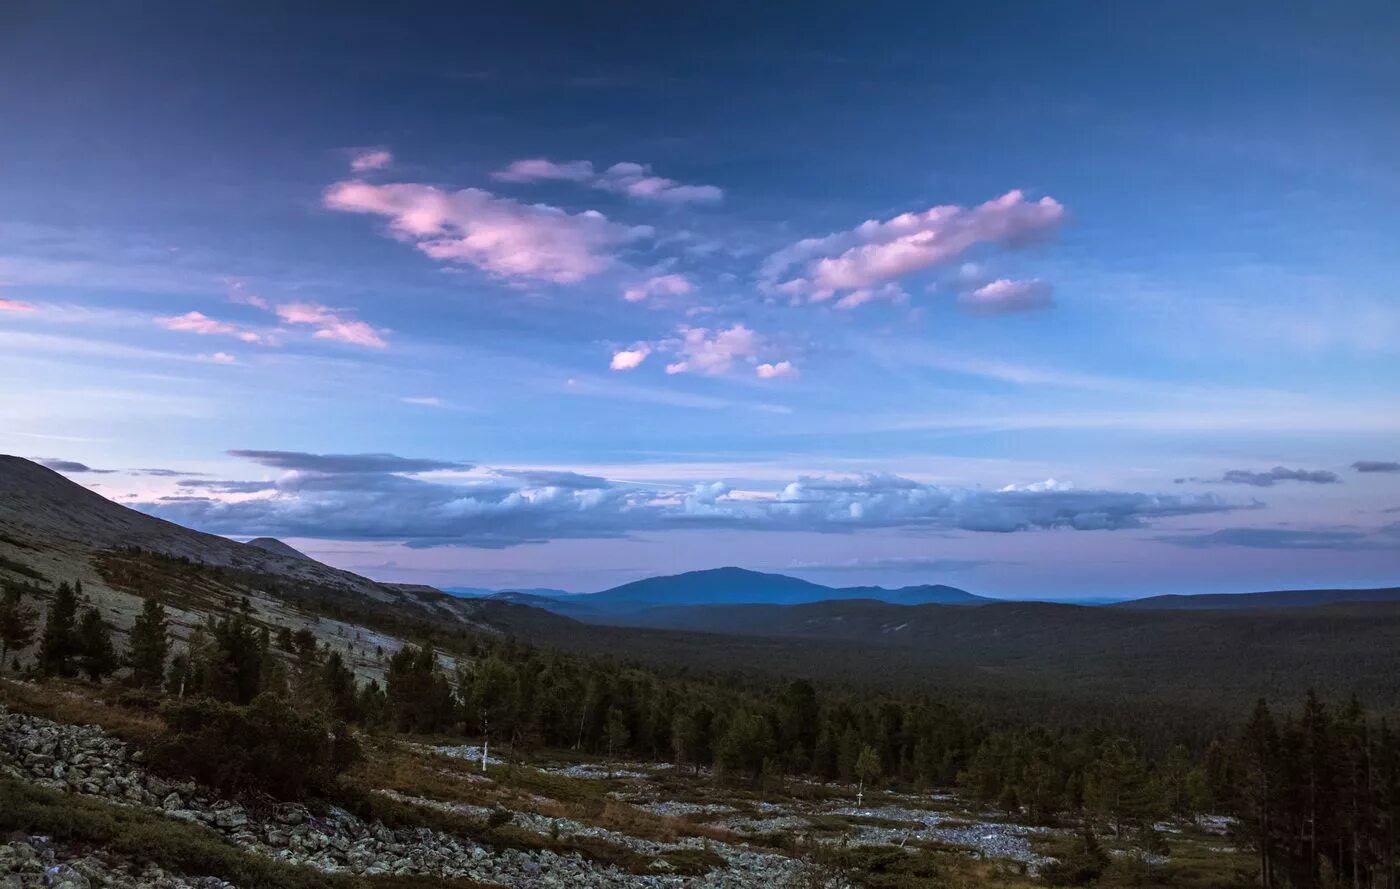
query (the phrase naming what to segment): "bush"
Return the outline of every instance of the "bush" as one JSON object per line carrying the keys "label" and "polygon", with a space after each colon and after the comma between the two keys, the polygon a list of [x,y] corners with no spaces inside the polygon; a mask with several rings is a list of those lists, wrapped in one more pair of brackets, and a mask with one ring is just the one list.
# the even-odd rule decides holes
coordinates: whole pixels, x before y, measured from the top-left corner
{"label": "bush", "polygon": [[170,775],[185,777],[228,791],[262,791],[279,798],[298,799],[330,789],[336,777],[360,757],[358,745],[343,724],[330,725],[322,716],[302,716],[280,699],[266,694],[258,696],[246,708],[207,698],[169,704],[161,711],[168,727],[152,748],[152,765]]}
{"label": "bush", "polygon": [[1109,856],[1104,852],[1092,830],[1086,829],[1072,849],[1057,860],[1045,864],[1041,869],[1041,876],[1048,884],[1056,886],[1084,886],[1097,881],[1109,864]]}

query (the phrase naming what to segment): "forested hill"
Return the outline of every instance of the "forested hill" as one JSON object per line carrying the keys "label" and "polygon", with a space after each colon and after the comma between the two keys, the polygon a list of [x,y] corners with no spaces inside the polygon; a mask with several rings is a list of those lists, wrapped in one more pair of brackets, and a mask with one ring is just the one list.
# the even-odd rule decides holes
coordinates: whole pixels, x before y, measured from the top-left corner
{"label": "forested hill", "polygon": [[1249,609],[1302,608],[1365,602],[1379,602],[1400,603],[1400,587],[1360,589],[1324,589],[1290,590],[1229,594],[1163,595],[1115,603],[1109,607],[1131,610],[1224,610]]}
{"label": "forested hill", "polygon": [[651,621],[648,627],[591,626],[581,633],[542,628],[529,635],[536,642],[578,651],[622,653],[631,660],[711,671],[774,675],[803,675],[849,685],[972,696],[984,701],[1014,699],[1016,708],[1056,713],[1122,712],[1141,702],[1143,714],[1165,701],[1202,713],[1236,713],[1261,695],[1280,698],[1310,686],[1337,698],[1355,693],[1386,711],[1400,708],[1400,692],[1392,678],[1400,673],[1400,605],[1377,603],[1314,608],[1241,611],[1137,611],[1045,603],[1005,602],[970,608],[931,605],[901,606],[867,600],[788,606],[721,606],[656,609],[637,619]]}

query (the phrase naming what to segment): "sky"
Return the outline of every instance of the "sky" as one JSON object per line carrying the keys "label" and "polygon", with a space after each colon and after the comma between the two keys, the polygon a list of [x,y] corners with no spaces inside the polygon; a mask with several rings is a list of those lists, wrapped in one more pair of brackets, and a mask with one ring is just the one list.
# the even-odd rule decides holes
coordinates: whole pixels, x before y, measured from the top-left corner
{"label": "sky", "polygon": [[1400,583],[1400,9],[1391,4],[701,4],[316,4],[18,3],[0,7],[0,451],[40,460],[119,502],[214,534],[280,537],[321,560],[381,579],[455,586],[596,590],[645,576],[734,564],[838,585],[948,583],[990,596],[1070,598]]}

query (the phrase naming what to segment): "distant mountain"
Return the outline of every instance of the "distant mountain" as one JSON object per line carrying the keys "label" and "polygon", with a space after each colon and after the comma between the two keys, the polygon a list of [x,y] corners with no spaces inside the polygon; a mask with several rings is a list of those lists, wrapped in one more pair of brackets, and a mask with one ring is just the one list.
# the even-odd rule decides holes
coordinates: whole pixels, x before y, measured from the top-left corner
{"label": "distant mountain", "polygon": [[496,595],[497,591],[492,589],[471,587],[457,587],[444,587],[443,591],[460,598],[484,598]]}
{"label": "distant mountain", "polygon": [[1163,595],[1115,603],[1109,607],[1130,610],[1217,610],[1304,608],[1355,603],[1391,602],[1400,604],[1400,588],[1289,590],[1231,594]]}
{"label": "distant mountain", "polygon": [[761,604],[768,605],[797,605],[836,600],[870,599],[897,604],[920,605],[924,604],[979,605],[991,601],[956,588],[940,585],[923,585],[892,589],[877,587],[835,588],[780,574],[765,573],[734,567],[727,567],[644,579],[593,594],[564,594],[558,591],[513,591],[500,593],[492,598],[531,605],[584,621],[597,622],[638,623],[630,618],[660,608]]}
{"label": "distant mountain", "polygon": [[465,598],[490,597],[496,597],[509,594],[518,594],[536,597],[551,598],[567,597],[575,595],[567,591],[553,588],[501,589],[496,589],[472,587],[442,587],[444,591],[456,596]]}
{"label": "distant mountain", "polygon": [[827,598],[850,599],[869,599],[893,604],[910,605],[940,604],[955,605],[982,605],[993,601],[958,588],[939,584],[927,584],[891,589],[874,586],[836,588],[837,596]]}

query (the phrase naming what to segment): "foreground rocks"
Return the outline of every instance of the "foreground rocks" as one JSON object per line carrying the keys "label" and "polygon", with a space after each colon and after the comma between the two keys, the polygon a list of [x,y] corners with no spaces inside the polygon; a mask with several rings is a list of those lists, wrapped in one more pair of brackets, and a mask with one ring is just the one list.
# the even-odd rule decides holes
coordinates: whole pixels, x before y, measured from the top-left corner
{"label": "foreground rocks", "polygon": [[[301,804],[263,804],[229,800],[191,782],[172,782],[149,772],[124,743],[95,726],[64,725],[34,716],[0,711],[0,772],[53,789],[100,798],[116,804],[143,808],[176,820],[205,824],[235,844],[258,853],[329,872],[457,877],[518,887],[691,887],[779,887],[790,880],[798,865],[783,856],[736,847],[714,848],[730,865],[701,876],[688,877],[665,874],[665,862],[658,862],[658,874],[639,875],[595,863],[575,854],[490,848],[464,837],[426,829],[393,829],[334,807],[318,813]],[[618,844],[649,854],[687,845],[665,846],[630,837]],[[567,829],[618,842],[624,835],[570,822]],[[545,818],[528,813],[515,813],[528,828],[549,828]],[[74,879],[68,889],[89,885],[128,885],[99,883],[86,884]],[[223,884],[171,883],[175,885],[208,886]]]}
{"label": "foreground rocks", "polygon": [[32,887],[51,887],[55,889],[92,889],[97,886],[115,889],[236,889],[235,885],[217,878],[172,875],[153,865],[140,866],[117,856],[107,854],[99,850],[84,852],[41,836],[19,835],[0,845],[0,889],[28,889]]}

